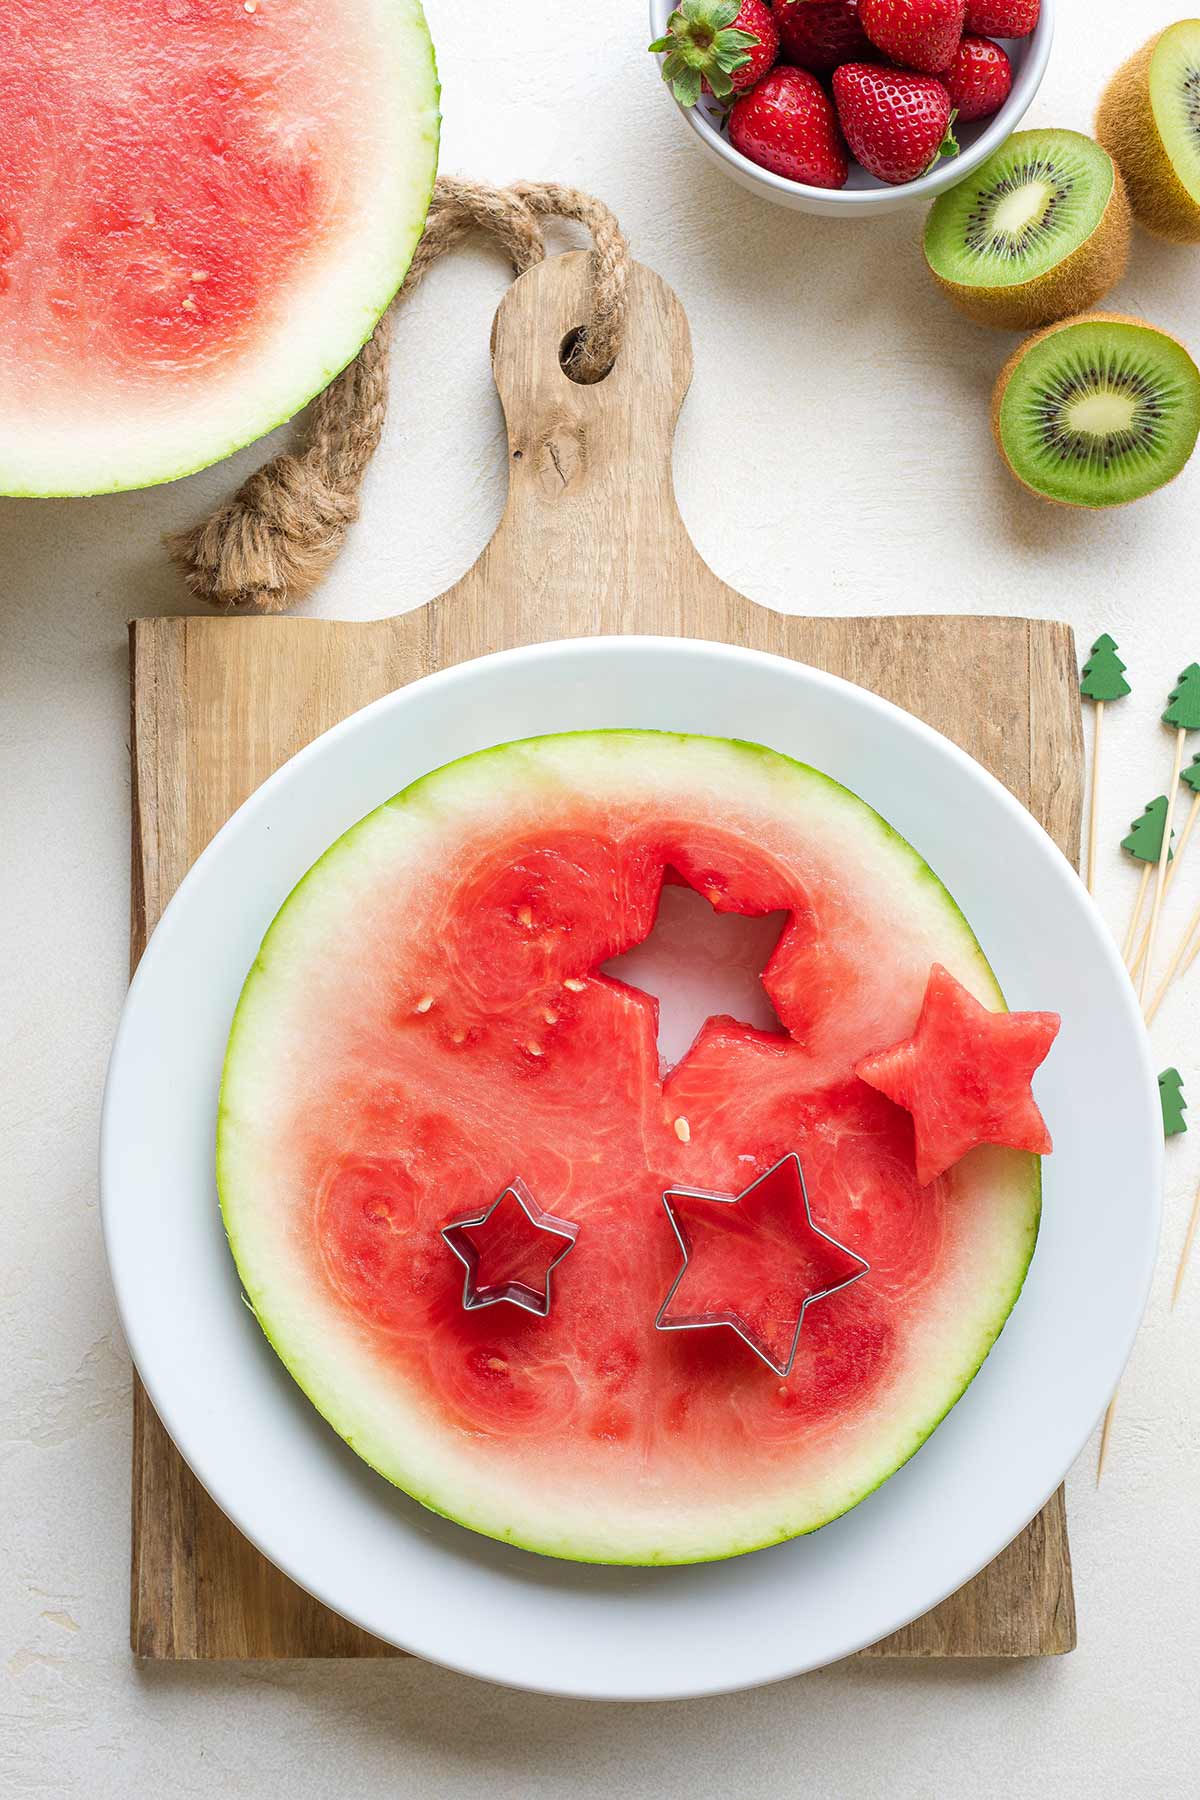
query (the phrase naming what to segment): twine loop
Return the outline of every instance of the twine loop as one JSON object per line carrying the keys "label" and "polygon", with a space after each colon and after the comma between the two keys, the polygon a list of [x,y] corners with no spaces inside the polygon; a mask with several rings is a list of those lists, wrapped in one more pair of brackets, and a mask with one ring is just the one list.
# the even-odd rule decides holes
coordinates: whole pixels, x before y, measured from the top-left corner
{"label": "twine loop", "polygon": [[475,229],[483,230],[498,240],[517,276],[546,257],[542,219],[563,218],[582,224],[592,236],[592,303],[588,319],[573,340],[563,366],[572,380],[589,384],[605,377],[619,353],[624,322],[628,250],[616,218],[603,203],[582,191],[552,183],[518,182],[504,189],[447,176],[437,178],[425,227],[401,290],[356,357],[312,404],[304,448],[274,457],[253,474],[206,521],[167,540],[171,554],[195,597],[224,611],[279,612],[314,586],[337,554],[360,509],[361,481],[381,438],[386,413],[392,318],[397,303],[415,290],[434,263]]}

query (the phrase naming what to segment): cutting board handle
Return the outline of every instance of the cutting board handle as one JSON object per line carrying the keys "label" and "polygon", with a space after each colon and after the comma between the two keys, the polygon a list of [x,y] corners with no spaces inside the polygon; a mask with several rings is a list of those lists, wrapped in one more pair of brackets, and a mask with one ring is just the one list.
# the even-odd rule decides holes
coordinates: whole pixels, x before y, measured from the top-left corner
{"label": "cutting board handle", "polygon": [[[674,428],[691,378],[692,358],[687,318],[676,296],[656,274],[635,262],[629,268],[627,317],[621,351],[606,378],[588,386],[571,380],[560,365],[561,347],[586,316],[590,256],[581,251],[553,257],[529,270],[514,283],[497,310],[492,333],[493,372],[508,424],[509,490],[504,516],[490,545],[460,587],[486,584],[493,595],[500,586],[521,597],[526,611],[541,618],[543,630],[566,611],[576,615],[574,629],[601,632],[645,629],[651,610],[642,615],[642,597],[667,580],[682,593],[702,565],[677,509],[671,469]],[[656,629],[663,630],[661,604],[655,609]],[[686,606],[681,597],[681,628],[687,631]]]}

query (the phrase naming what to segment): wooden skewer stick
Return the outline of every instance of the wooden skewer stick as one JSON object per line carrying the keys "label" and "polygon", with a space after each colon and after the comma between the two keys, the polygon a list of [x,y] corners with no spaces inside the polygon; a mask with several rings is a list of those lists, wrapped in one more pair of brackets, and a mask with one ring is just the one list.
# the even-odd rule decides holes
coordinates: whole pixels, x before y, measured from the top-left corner
{"label": "wooden skewer stick", "polygon": [[1096,711],[1091,776],[1086,881],[1087,891],[1094,896],[1099,813],[1100,769],[1105,704],[1118,701],[1130,693],[1130,685],[1124,678],[1126,666],[1120,658],[1116,643],[1106,632],[1095,641],[1080,676],[1080,691],[1082,698],[1095,704]]}
{"label": "wooden skewer stick", "polygon": [[[1173,859],[1169,861],[1164,890],[1164,898],[1169,893],[1179,865],[1200,814],[1200,790],[1193,797],[1190,809]],[[1147,925],[1130,967],[1130,973],[1135,977],[1147,953],[1149,942],[1149,928]]]}
{"label": "wooden skewer stick", "polygon": [[1156,868],[1155,893],[1149,928],[1149,939],[1143,964],[1138,992],[1139,1003],[1145,1006],[1160,917],[1172,837],[1171,823],[1179,789],[1188,728],[1182,726],[1176,729],[1172,776],[1168,789],[1167,807],[1161,848]]}
{"label": "wooden skewer stick", "polygon": [[1200,1222],[1200,1187],[1198,1187],[1193,1205],[1176,1275],[1171,1302],[1172,1310],[1178,1301]]}
{"label": "wooden skewer stick", "polygon": [[1150,863],[1144,863],[1136,899],[1122,951],[1123,962],[1129,967],[1138,925],[1141,918],[1148,886],[1154,866]]}
{"label": "wooden skewer stick", "polygon": [[1101,760],[1102,736],[1105,702],[1099,699],[1095,704],[1095,721],[1090,792],[1086,884],[1089,895],[1095,895],[1095,883],[1098,824],[1099,777]]}
{"label": "wooden skewer stick", "polygon": [[1099,1488],[1107,1458],[1112,1427],[1120,1391],[1119,1387],[1114,1393],[1105,1415],[1098,1457],[1096,1476],[1096,1484]]}
{"label": "wooden skewer stick", "polygon": [[1190,952],[1186,958],[1179,973],[1181,976],[1187,973],[1200,955],[1200,932],[1198,932]]}
{"label": "wooden skewer stick", "polygon": [[[1162,1003],[1171,984],[1183,966],[1189,967],[1200,950],[1200,908],[1198,905],[1187,926],[1157,990],[1145,1013],[1146,1025],[1152,1023]],[[1192,943],[1194,936],[1197,940],[1194,949]]]}

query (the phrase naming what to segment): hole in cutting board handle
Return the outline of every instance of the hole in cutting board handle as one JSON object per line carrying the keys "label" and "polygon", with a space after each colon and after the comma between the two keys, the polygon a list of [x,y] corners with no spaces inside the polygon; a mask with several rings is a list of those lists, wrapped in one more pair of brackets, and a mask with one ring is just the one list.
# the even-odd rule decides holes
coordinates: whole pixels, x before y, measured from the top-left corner
{"label": "hole in cutting board handle", "polygon": [[593,380],[589,380],[574,372],[569,365],[569,360],[584,336],[585,328],[578,325],[566,333],[559,347],[559,362],[564,374],[578,385],[594,385],[606,379],[615,366],[615,362],[610,364]]}

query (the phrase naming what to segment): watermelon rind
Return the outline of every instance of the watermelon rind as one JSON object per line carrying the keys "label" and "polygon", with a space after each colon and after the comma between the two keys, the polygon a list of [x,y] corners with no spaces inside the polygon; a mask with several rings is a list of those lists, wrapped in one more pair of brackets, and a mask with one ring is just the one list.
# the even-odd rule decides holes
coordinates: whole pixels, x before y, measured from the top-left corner
{"label": "watermelon rind", "polygon": [[341,1342],[332,1310],[297,1273],[280,1266],[280,1236],[264,1223],[263,1192],[269,1181],[270,1144],[262,1097],[279,1084],[287,995],[303,984],[330,931],[409,840],[414,870],[436,854],[439,833],[498,806],[517,784],[541,785],[549,798],[591,767],[603,767],[617,793],[651,785],[669,801],[662,755],[677,757],[717,797],[736,807],[766,787],[772,803],[820,818],[826,832],[845,832],[889,880],[904,881],[937,959],[993,1009],[1005,1008],[1002,991],[962,910],[912,845],[858,796],[820,771],[751,742],[615,729],[527,739],[471,754],[417,780],[344,833],[299,881],[271,924],[239,998],[224,1063],[217,1120],[216,1174],[224,1227],[248,1303],[269,1343],[318,1411],[367,1464],[430,1511],[516,1547],[571,1562],[667,1567],[726,1559],[816,1531],[864,1501],[911,1458],[961,1398],[981,1368],[1020,1294],[1038,1237],[1042,1188],[1039,1156],[984,1146],[965,1159],[970,1197],[986,1195],[999,1221],[982,1268],[972,1269],[960,1294],[946,1294],[930,1330],[919,1380],[910,1377],[899,1416],[881,1415],[866,1447],[858,1449],[836,1480],[794,1500],[753,1493],[752,1474],[731,1483],[728,1504],[692,1511],[681,1493],[678,1509],[651,1519],[621,1516],[603,1505],[580,1507],[566,1523],[556,1497],[480,1464],[409,1395],[372,1391],[371,1363],[348,1327]]}
{"label": "watermelon rind", "polygon": [[188,391],[182,406],[139,407],[126,419],[120,405],[63,419],[59,430],[21,415],[19,394],[0,402],[0,495],[16,498],[82,497],[140,489],[174,481],[220,462],[290,420],[352,362],[399,291],[422,233],[436,177],[441,120],[437,62],[421,0],[365,0],[363,10],[378,30],[380,103],[376,120],[362,124],[379,135],[379,180],[358,221],[353,243],[339,239],[318,280],[300,284],[277,323],[221,373],[207,395],[203,384]]}

